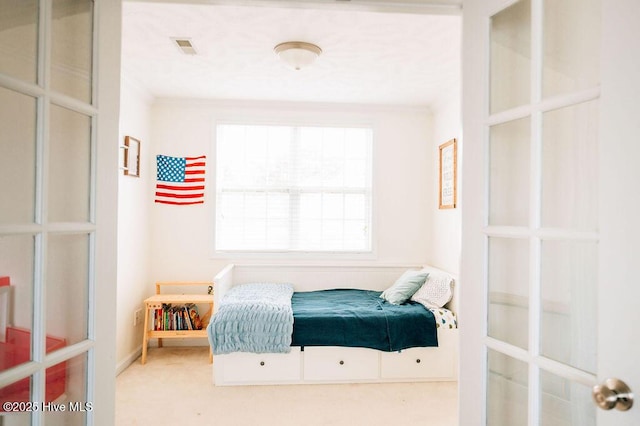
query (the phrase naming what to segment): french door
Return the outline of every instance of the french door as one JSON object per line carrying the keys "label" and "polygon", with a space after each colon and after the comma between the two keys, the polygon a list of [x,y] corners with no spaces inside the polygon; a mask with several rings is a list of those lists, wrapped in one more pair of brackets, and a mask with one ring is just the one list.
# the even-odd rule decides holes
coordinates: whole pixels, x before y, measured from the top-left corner
{"label": "french door", "polygon": [[115,310],[115,254],[118,143],[120,2],[92,0],[22,0],[0,2],[0,278],[0,425],[63,425],[112,424],[114,416],[115,344],[113,317]]}
{"label": "french door", "polygon": [[638,51],[640,7],[635,0],[464,0],[463,85],[463,117],[465,157],[463,173],[463,240],[460,319],[461,327],[460,415],[461,425],[600,425],[613,426],[640,424],[640,406],[623,411],[631,396],[624,391],[598,393],[602,403],[615,409],[599,410],[592,398],[592,388],[610,378],[622,379],[632,390],[640,390],[640,346],[635,328],[640,319],[636,306],[640,293],[634,280],[640,253],[640,197],[636,186],[640,183],[638,99],[640,95],[640,58]]}

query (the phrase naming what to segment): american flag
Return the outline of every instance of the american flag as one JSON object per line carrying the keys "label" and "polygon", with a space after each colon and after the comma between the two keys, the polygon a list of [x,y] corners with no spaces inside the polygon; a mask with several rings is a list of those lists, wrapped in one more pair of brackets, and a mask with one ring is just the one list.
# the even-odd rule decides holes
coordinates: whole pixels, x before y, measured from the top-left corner
{"label": "american flag", "polygon": [[155,199],[156,203],[179,205],[202,204],[204,201],[204,179],[206,163],[206,156],[192,157],[173,157],[161,155],[157,155],[157,181]]}

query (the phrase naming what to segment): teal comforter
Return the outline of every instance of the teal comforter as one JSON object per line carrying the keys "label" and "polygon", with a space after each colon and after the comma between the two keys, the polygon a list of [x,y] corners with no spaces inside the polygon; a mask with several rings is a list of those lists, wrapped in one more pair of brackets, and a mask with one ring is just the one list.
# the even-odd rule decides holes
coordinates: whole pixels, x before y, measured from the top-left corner
{"label": "teal comforter", "polygon": [[410,301],[401,305],[393,305],[380,298],[381,293],[376,291],[349,289],[334,289],[328,290],[294,293],[292,300],[294,315],[294,328],[292,346],[335,346],[362,347],[391,352],[413,347],[423,347],[438,346],[436,325],[433,313],[420,304]]}

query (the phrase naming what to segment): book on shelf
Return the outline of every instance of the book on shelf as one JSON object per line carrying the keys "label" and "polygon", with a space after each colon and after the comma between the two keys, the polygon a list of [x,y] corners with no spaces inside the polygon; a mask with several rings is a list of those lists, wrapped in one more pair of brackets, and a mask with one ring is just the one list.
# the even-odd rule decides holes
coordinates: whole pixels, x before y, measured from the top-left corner
{"label": "book on shelf", "polygon": [[188,303],[186,306],[188,310],[190,319],[194,330],[201,330],[203,327],[198,311],[198,309],[196,305],[192,303]]}
{"label": "book on shelf", "polygon": [[187,306],[183,306],[182,310],[182,314],[184,317],[184,321],[187,327],[187,330],[192,330],[194,329],[193,324],[191,320]]}

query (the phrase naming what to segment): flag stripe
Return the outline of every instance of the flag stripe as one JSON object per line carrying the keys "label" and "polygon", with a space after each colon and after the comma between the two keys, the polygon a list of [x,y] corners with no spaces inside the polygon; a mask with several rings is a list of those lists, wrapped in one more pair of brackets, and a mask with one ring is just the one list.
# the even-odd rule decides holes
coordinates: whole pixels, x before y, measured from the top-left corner
{"label": "flag stripe", "polygon": [[205,162],[194,162],[196,163],[187,164],[186,167],[203,167],[205,166]]}
{"label": "flag stripe", "polygon": [[205,202],[203,201],[190,201],[184,202],[186,201],[177,202],[161,200],[157,200],[154,202],[158,203],[174,205],[185,205],[202,204]]}
{"label": "flag stripe", "polygon": [[200,198],[204,196],[204,193],[185,194],[179,193],[156,192],[156,196],[159,197],[181,198]]}
{"label": "flag stripe", "polygon": [[155,187],[158,189],[173,190],[204,190],[204,185],[194,186],[185,186],[169,185],[159,184]]}

